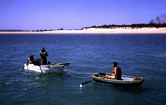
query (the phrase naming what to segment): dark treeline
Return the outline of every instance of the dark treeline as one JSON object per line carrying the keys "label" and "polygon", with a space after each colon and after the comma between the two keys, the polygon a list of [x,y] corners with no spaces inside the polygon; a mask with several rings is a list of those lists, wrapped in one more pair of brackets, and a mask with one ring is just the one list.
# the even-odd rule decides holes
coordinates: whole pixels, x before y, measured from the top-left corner
{"label": "dark treeline", "polygon": [[[39,30],[32,30],[32,32],[38,32],[51,31],[55,31],[52,29],[48,30],[46,29],[42,29],[44,30],[41,29]],[[62,28],[56,30],[63,30],[63,26]]]}
{"label": "dark treeline", "polygon": [[114,24],[108,25],[94,26],[96,25],[89,27],[83,27],[86,28],[112,28],[125,27],[123,28],[127,27],[136,28],[151,27],[155,27],[158,28],[162,27],[166,27],[166,23],[151,23],[147,24],[141,23],[143,24],[137,24],[125,25],[127,24],[119,25]]}

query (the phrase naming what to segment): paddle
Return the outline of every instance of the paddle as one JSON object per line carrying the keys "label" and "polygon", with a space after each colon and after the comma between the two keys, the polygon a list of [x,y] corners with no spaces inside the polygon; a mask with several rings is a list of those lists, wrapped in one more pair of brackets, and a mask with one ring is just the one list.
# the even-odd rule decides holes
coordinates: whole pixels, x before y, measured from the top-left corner
{"label": "paddle", "polygon": [[80,87],[83,87],[83,85],[87,84],[93,81],[94,80],[91,80],[84,82],[81,84],[80,83]]}
{"label": "paddle", "polygon": [[[19,69],[19,70],[23,70],[25,66],[24,66]],[[28,67],[29,63],[29,61],[28,59],[26,64],[27,64]]]}
{"label": "paddle", "polygon": [[55,64],[67,66],[70,64],[71,64],[71,62],[67,62],[65,63],[55,63]]}
{"label": "paddle", "polygon": [[[18,70],[23,70],[25,66],[23,66]],[[29,65],[28,63],[27,66]]]}
{"label": "paddle", "polygon": [[24,68],[24,66],[19,69],[19,70],[23,70]]}
{"label": "paddle", "polygon": [[43,72],[40,65],[39,65],[41,72],[42,74]]}

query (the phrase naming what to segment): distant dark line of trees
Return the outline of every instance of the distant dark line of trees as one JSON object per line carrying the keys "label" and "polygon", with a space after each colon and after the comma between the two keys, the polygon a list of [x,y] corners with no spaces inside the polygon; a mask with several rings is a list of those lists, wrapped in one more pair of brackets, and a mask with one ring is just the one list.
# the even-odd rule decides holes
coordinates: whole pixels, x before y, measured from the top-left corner
{"label": "distant dark line of trees", "polygon": [[[51,29],[50,30],[44,29],[43,30],[41,29],[39,30],[32,30],[32,32],[38,32],[51,31],[55,31]],[[59,30],[63,30],[63,27],[59,28],[61,29],[56,29]]]}
{"label": "distant dark line of trees", "polygon": [[83,27],[86,28],[112,28],[125,27],[123,28],[127,27],[136,28],[151,27],[155,27],[158,28],[162,27],[166,27],[166,23],[151,23],[147,24],[143,23],[141,24],[137,24],[125,25],[127,24],[119,25],[114,24],[108,25],[94,26],[96,25],[89,27]]}
{"label": "distant dark line of trees", "polygon": [[166,13],[164,14],[162,14],[158,16],[157,15],[155,19],[151,19],[148,24],[144,23],[137,24],[125,25],[127,24],[119,25],[114,24],[108,25],[94,26],[96,25],[89,27],[83,27],[86,28],[113,28],[122,27],[127,28],[128,27],[135,28],[150,27],[154,27],[158,28],[162,27],[166,27]]}

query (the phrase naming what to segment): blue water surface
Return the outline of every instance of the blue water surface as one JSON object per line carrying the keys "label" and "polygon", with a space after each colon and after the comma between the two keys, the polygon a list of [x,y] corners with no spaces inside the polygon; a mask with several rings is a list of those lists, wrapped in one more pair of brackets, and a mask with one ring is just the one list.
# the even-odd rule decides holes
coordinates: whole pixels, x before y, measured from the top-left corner
{"label": "blue water surface", "polygon": [[[45,104],[52,105],[86,105],[84,104],[93,105],[122,105],[148,105],[155,104],[166,105],[166,78],[165,80],[166,72],[166,46],[166,35],[150,34],[143,35],[135,34],[123,34],[109,35],[99,34],[87,35],[80,34],[74,35],[67,35],[63,34],[59,35],[51,35],[47,34],[37,35],[38,34],[32,35],[0,35],[0,55],[1,59],[0,66],[0,104],[4,105],[7,104],[21,104],[28,105],[30,104],[35,105],[37,104],[41,105]],[[79,87],[81,83],[92,79],[90,75],[96,72],[112,72],[113,68],[111,64],[113,61],[117,61],[122,70],[122,74],[142,77],[146,78],[144,82],[141,87],[130,87],[126,88],[109,85],[93,82],[89,83],[85,85],[81,88]],[[53,63],[64,62],[71,62],[71,65],[65,68],[68,69],[72,75],[70,75],[64,72],[62,75],[50,74],[45,74],[33,73],[22,70],[19,70],[27,60],[28,56],[31,54],[33,54],[35,58],[39,58],[39,54],[42,47],[45,47],[49,55],[47,59]]]}

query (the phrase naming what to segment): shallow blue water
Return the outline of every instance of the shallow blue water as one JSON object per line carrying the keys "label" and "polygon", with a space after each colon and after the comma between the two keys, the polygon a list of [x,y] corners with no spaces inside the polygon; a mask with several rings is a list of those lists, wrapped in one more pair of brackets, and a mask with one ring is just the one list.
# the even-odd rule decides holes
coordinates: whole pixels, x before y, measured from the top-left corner
{"label": "shallow blue water", "polygon": [[[166,47],[166,35],[138,35],[129,35],[125,34],[109,35],[74,35],[69,35],[0,35],[0,55],[1,59],[0,66],[0,104],[47,104],[54,104],[59,105],[72,104],[70,105],[79,104],[101,105],[104,104],[109,105],[120,104],[127,105],[154,104],[158,104],[162,105],[166,104],[166,78],[165,80],[166,72]],[[110,85],[101,84],[94,82],[84,85],[83,88],[78,87],[81,83],[86,81],[91,80],[90,74],[97,72],[111,72],[113,68],[112,68],[111,64],[113,61],[117,61],[122,70],[123,74],[144,77],[145,80],[141,87],[136,87],[126,88],[118,87]],[[77,72],[71,72],[73,76],[82,77],[90,77],[88,78],[75,78],[64,72],[62,75],[50,74],[44,74],[30,73],[23,70],[19,70],[27,60],[28,56],[32,54],[37,58],[39,58],[39,54],[42,47],[45,47],[49,55],[47,59],[53,63],[64,62],[73,62],[65,69],[71,70]],[[82,73],[75,73],[80,72]]]}

